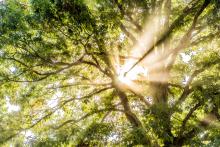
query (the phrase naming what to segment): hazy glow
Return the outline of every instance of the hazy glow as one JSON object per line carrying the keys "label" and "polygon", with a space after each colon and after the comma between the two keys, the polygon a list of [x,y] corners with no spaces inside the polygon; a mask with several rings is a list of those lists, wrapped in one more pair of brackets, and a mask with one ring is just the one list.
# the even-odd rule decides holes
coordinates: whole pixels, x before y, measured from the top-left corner
{"label": "hazy glow", "polygon": [[138,40],[138,42],[132,49],[130,54],[133,56],[137,57],[141,57],[143,54],[145,52],[151,48],[155,42],[155,36],[157,36],[159,32],[158,33],[159,29],[159,25],[158,23],[160,19],[158,16],[155,16],[151,18],[148,20],[152,20],[150,21],[144,26],[144,30],[142,34],[137,38]]}

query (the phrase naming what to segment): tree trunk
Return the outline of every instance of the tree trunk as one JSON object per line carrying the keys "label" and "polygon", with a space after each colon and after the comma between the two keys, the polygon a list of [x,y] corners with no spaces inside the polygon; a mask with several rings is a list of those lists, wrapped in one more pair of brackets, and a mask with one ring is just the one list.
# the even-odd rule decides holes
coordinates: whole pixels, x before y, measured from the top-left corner
{"label": "tree trunk", "polygon": [[151,143],[149,137],[147,135],[146,131],[141,122],[135,114],[136,113],[133,113],[130,107],[128,99],[126,94],[123,90],[123,89],[120,84],[120,83],[115,82],[118,84],[115,84],[115,88],[116,90],[122,105],[124,109],[124,113],[127,119],[131,124],[133,127],[133,129],[141,129],[140,134],[139,134],[142,139],[141,138],[141,142],[135,142],[137,143],[133,145],[140,144],[150,146],[151,146]]}

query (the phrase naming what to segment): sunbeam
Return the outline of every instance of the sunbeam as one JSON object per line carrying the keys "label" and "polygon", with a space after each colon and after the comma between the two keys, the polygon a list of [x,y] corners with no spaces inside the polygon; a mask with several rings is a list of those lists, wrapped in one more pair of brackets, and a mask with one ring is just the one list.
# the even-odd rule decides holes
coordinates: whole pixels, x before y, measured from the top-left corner
{"label": "sunbeam", "polygon": [[[150,18],[143,29],[143,30],[142,34],[138,38],[136,43],[132,49],[130,49],[129,56],[127,57],[136,57],[134,58],[128,58],[124,60],[124,64],[120,64],[119,54],[118,51],[116,55],[114,58],[114,63],[117,64],[116,67],[118,77],[119,81],[123,82],[125,84],[135,88],[134,85],[135,81],[153,81],[162,82],[167,81],[168,77],[168,75],[163,70],[164,67],[169,61],[170,54],[166,55],[164,59],[164,54],[165,48],[168,46],[164,45],[160,45],[156,47],[155,46],[155,51],[150,53],[145,59],[133,68],[132,67],[145,52],[146,52],[154,45],[155,41],[159,35],[160,35],[163,30],[161,30],[163,23],[161,18],[162,16],[157,15],[155,16]],[[128,70],[131,69],[132,68],[132,70]]]}

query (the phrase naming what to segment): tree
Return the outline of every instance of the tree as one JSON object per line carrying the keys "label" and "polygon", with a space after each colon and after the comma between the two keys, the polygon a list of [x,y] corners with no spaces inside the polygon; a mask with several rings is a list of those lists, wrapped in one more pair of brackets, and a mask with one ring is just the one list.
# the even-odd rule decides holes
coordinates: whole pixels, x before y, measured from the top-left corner
{"label": "tree", "polygon": [[35,146],[58,146],[62,145],[87,146],[133,146],[137,145],[152,146],[181,146],[186,145],[205,146],[220,146],[220,140],[219,124],[220,118],[220,93],[219,89],[220,85],[219,75],[220,63],[219,49],[220,23],[219,0],[194,0],[190,1],[174,0],[95,0],[91,1],[87,0],[6,0],[1,6],[0,11],[1,15],[0,42],[1,47],[0,54],[1,69],[0,73],[1,87],[0,114],[1,120],[0,127],[1,131],[0,142],[4,145],[16,145],[31,144]]}

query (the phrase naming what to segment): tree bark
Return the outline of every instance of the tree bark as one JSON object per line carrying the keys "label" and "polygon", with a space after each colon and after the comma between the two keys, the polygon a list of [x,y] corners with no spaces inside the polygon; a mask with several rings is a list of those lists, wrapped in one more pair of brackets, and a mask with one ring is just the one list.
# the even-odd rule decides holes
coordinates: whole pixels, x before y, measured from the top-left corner
{"label": "tree bark", "polygon": [[140,121],[134,113],[132,112],[128,102],[128,99],[125,93],[122,91],[118,89],[117,88],[117,92],[123,106],[125,111],[125,115],[126,117],[129,121],[134,127],[142,127],[142,125]]}
{"label": "tree bark", "polygon": [[115,84],[113,84],[116,90],[122,105],[124,109],[124,113],[127,119],[130,123],[132,125],[133,129],[139,129],[144,130],[140,132],[140,137],[142,137],[144,136],[144,139],[142,138],[142,142],[140,142],[137,144],[141,143],[139,144],[150,146],[151,144],[149,137],[148,137],[145,129],[141,122],[135,114],[136,113],[133,113],[131,108],[130,107],[128,98],[123,88],[123,84],[119,83],[121,82],[117,80],[112,80],[114,81],[113,83]]}

